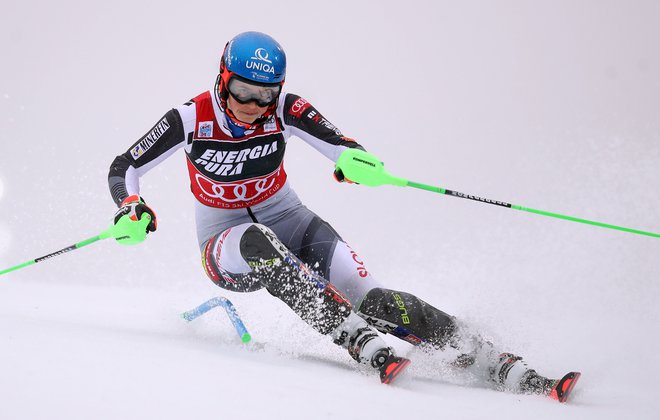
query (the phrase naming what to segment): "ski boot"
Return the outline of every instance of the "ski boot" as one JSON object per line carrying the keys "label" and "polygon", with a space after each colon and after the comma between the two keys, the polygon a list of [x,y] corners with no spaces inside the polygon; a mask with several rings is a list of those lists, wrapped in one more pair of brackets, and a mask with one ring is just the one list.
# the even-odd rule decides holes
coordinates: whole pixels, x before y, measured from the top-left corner
{"label": "ski boot", "polygon": [[499,363],[491,372],[491,377],[500,389],[513,391],[524,394],[534,394],[547,396],[562,403],[566,402],[571,392],[581,375],[579,372],[570,372],[561,379],[553,380],[540,375],[534,369],[529,369],[523,361],[521,357],[508,353],[504,353],[500,355]]}
{"label": "ski boot", "polygon": [[410,360],[406,358],[395,356],[391,348],[386,347],[384,348],[380,348],[371,358],[371,366],[379,370],[381,383],[390,384],[410,365]]}
{"label": "ski boot", "polygon": [[405,358],[396,356],[393,351],[378,334],[361,318],[352,312],[347,319],[331,333],[335,343],[346,348],[353,359],[359,363],[369,365],[379,371],[381,382],[385,384],[390,384],[409,366],[410,360]]}
{"label": "ski boot", "polygon": [[567,401],[568,397],[581,375],[581,372],[569,372],[561,379],[549,379],[539,375],[533,370],[529,370],[520,382],[520,390],[524,393],[545,395],[562,403]]}

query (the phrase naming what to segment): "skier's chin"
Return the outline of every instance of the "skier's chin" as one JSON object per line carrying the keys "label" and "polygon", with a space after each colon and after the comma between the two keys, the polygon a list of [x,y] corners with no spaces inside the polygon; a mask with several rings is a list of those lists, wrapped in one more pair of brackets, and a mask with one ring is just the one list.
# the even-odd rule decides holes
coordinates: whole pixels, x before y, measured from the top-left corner
{"label": "skier's chin", "polygon": [[243,113],[236,113],[235,111],[235,116],[236,116],[238,120],[244,123],[251,124],[255,122],[262,114],[260,113],[249,114]]}

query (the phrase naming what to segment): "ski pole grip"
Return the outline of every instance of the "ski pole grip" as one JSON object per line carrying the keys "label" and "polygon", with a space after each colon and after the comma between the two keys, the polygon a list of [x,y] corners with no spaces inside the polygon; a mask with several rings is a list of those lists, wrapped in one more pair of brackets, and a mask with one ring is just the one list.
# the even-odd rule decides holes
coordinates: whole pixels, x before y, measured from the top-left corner
{"label": "ski pole grip", "polygon": [[112,237],[116,239],[121,245],[132,245],[140,243],[146,239],[147,231],[147,227],[151,221],[151,216],[145,212],[138,221],[134,221],[127,217],[120,218],[116,223],[101,234],[101,238],[104,239]]}
{"label": "ski pole grip", "polygon": [[349,148],[342,153],[336,163],[336,168],[343,174],[344,178],[358,184],[369,186],[391,185],[402,186],[406,186],[409,182],[404,179],[395,177],[388,173],[384,168],[384,163],[374,155],[365,151],[359,149]]}

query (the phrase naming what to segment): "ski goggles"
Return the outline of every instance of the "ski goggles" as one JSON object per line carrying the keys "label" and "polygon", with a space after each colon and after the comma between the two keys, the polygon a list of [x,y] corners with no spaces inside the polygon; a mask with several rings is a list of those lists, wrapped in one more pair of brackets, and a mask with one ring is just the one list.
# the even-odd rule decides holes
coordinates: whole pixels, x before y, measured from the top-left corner
{"label": "ski goggles", "polygon": [[234,76],[229,81],[227,88],[229,92],[238,103],[245,104],[252,102],[256,102],[258,106],[265,107],[274,103],[277,99],[281,90],[281,84],[273,85],[260,85],[249,83]]}

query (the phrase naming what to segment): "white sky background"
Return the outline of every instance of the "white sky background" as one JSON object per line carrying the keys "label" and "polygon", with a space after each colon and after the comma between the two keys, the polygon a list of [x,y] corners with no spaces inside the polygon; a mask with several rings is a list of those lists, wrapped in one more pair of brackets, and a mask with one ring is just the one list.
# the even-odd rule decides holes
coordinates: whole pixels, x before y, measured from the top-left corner
{"label": "white sky background", "polygon": [[[271,34],[284,46],[288,60],[286,90],[304,96],[345,133],[382,158],[390,172],[414,180],[521,205],[660,233],[660,1],[429,1],[237,2],[207,1],[174,2],[2,1],[0,24],[0,265],[2,269],[95,235],[108,225],[115,210],[106,183],[108,166],[169,109],[213,86],[224,43],[240,31],[259,30]],[[575,346],[558,346],[556,356],[588,361],[595,347],[592,341],[621,328],[627,333],[607,339],[631,341],[644,349],[660,343],[653,325],[660,321],[657,308],[660,240],[595,228],[428,193],[391,187],[372,189],[333,183],[331,162],[293,138],[285,162],[292,184],[306,204],[335,226],[367,262],[367,266],[386,284],[417,293],[451,313],[478,320],[532,355],[551,340],[575,340]],[[198,263],[190,192],[181,151],[143,178],[142,193],[159,215],[159,231],[140,247],[126,248],[107,242],[3,277],[2,282],[94,283],[183,288],[207,282]],[[568,330],[550,315],[565,305],[574,327]]]}

